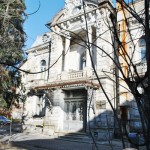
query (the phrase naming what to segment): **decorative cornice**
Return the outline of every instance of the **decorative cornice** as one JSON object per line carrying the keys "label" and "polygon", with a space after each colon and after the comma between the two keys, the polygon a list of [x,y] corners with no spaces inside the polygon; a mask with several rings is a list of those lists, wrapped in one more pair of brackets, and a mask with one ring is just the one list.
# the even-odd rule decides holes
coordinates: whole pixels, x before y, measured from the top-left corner
{"label": "decorative cornice", "polygon": [[29,53],[37,51],[41,51],[49,48],[49,42],[48,42],[46,43],[45,43],[41,45],[36,46],[36,47],[31,48],[26,52]]}
{"label": "decorative cornice", "polygon": [[68,82],[66,81],[65,83],[65,81],[57,83],[52,83],[47,85],[34,87],[34,89],[38,90],[39,89],[49,89],[58,88],[62,88],[77,87],[83,86],[86,87],[91,87],[95,89],[97,89],[101,86],[98,85],[100,84],[94,83],[93,82],[88,80],[89,81],[85,80],[82,80],[78,81],[74,81]]}

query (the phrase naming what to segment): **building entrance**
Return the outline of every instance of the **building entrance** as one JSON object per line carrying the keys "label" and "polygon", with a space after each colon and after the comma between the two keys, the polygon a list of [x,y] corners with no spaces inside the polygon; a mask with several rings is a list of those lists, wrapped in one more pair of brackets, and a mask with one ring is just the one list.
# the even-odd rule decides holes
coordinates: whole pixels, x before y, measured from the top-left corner
{"label": "building entrance", "polygon": [[[85,132],[86,128],[86,97],[85,92],[84,90],[83,94],[82,91],[67,91],[67,94],[69,93],[69,97],[68,95],[66,96],[65,100],[64,111],[65,112],[64,117],[64,130],[68,132]],[[81,96],[79,93],[82,93]]]}

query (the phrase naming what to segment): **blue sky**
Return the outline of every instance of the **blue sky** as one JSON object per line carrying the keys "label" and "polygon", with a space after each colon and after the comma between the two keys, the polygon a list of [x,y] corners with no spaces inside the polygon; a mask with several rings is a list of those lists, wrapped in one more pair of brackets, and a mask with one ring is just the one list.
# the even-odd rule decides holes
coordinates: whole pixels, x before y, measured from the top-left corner
{"label": "blue sky", "polygon": [[27,50],[26,49],[30,48],[30,47],[35,40],[37,36],[45,32],[49,31],[49,29],[44,25],[48,22],[63,8],[64,4],[64,0],[29,0],[25,0],[26,8],[27,6],[26,13],[29,14],[36,11],[37,10],[39,5],[39,1],[40,1],[41,6],[38,12],[32,15],[29,15],[24,24],[24,29],[27,35],[27,40],[25,44],[27,46],[23,49]]}

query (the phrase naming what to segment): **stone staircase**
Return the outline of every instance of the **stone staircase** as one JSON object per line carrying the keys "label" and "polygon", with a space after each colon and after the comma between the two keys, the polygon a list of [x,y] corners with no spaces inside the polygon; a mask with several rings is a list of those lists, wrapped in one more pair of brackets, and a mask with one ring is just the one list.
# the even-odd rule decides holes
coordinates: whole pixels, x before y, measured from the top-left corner
{"label": "stone staircase", "polygon": [[91,137],[86,133],[78,132],[74,132],[70,133],[66,132],[56,132],[57,138],[59,140],[71,141],[75,142],[88,143],[92,143],[93,142]]}

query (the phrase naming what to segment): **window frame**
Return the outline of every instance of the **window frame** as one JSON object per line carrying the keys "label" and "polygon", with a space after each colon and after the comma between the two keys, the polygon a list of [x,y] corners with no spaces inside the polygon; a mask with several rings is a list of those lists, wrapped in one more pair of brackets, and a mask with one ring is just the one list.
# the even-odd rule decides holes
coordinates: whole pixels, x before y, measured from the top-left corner
{"label": "window frame", "polygon": [[146,60],[146,45],[145,40],[146,39],[143,38],[139,39],[138,44],[138,45],[140,53],[140,58],[141,62],[145,62]]}

